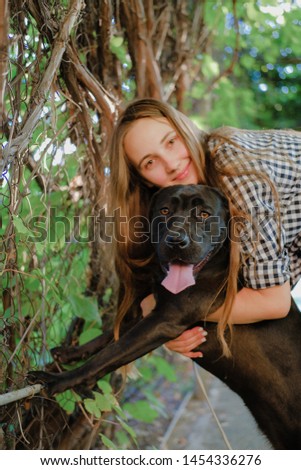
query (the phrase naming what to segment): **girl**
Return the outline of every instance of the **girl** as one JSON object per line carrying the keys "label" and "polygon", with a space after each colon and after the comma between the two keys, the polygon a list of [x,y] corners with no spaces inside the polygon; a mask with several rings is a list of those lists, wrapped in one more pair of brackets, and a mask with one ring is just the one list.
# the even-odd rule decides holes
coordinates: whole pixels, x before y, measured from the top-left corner
{"label": "girl", "polygon": [[[115,255],[117,272],[120,280],[120,299],[116,322],[117,336],[121,321],[130,309],[138,311],[141,306],[144,316],[152,310],[155,303],[150,291],[150,277],[152,262],[152,252],[147,239],[143,239],[143,224],[147,217],[150,198],[158,188],[179,184],[204,184],[219,188],[229,200],[230,214],[243,223],[232,224],[231,249],[228,287],[225,304],[206,319],[218,323],[221,339],[227,324],[249,323],[285,317],[290,309],[290,290],[301,276],[301,132],[280,130],[256,131],[222,128],[208,134],[198,129],[192,121],[169,105],[153,99],[142,99],[129,104],[121,116],[116,126],[110,147],[111,171],[111,207],[115,212]],[[192,350],[205,341],[206,332],[194,327],[167,344],[169,348],[192,358],[203,355]],[[238,271],[243,275],[243,288],[237,293]],[[136,231],[139,220],[140,231]]]}

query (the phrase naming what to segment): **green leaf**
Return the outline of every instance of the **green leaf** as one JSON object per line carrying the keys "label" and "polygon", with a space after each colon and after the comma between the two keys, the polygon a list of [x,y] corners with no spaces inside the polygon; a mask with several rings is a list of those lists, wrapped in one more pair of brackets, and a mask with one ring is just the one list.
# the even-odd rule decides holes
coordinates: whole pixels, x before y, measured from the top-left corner
{"label": "green leaf", "polygon": [[114,406],[114,404],[112,407],[116,413],[120,416],[122,420],[126,420],[127,418],[126,413],[121,409],[119,405],[118,406]]}
{"label": "green leaf", "polygon": [[98,407],[101,411],[110,411],[112,410],[112,406],[116,401],[115,397],[112,395],[106,394],[104,395],[98,392],[93,392],[94,396],[95,396],[95,400]]}
{"label": "green leaf", "polygon": [[76,404],[81,401],[81,400],[80,396],[75,393],[74,391],[68,390],[64,392],[56,395],[55,400],[60,404],[61,408],[65,410],[67,414],[72,414],[75,410]]}
{"label": "green leaf", "polygon": [[203,59],[203,65],[202,69],[203,73],[206,78],[212,78],[218,75],[219,73],[219,65],[210,55],[206,54],[204,54]]}
{"label": "green leaf", "polygon": [[207,87],[206,83],[201,82],[197,82],[192,88],[191,93],[191,97],[195,99],[199,99],[203,98]]}
{"label": "green leaf", "polygon": [[138,444],[137,443],[136,439],[137,435],[134,429],[125,422],[119,417],[117,417],[117,419],[120,424],[123,428],[132,438],[136,444]]}
{"label": "green leaf", "polygon": [[102,330],[99,328],[90,328],[81,333],[81,334],[79,338],[79,344],[82,345],[94,339],[102,334]]}
{"label": "green leaf", "polygon": [[101,379],[97,381],[97,386],[101,389],[103,393],[107,394],[112,393],[112,385],[111,387],[110,383],[103,379]]}
{"label": "green leaf", "polygon": [[84,405],[87,410],[97,418],[100,418],[101,414],[102,411],[107,412],[112,410],[114,404],[116,406],[117,401],[116,400],[114,396],[109,394],[102,394],[98,392],[93,392],[94,398],[88,398],[84,400]]}
{"label": "green leaf", "polygon": [[144,383],[145,382],[149,382],[153,381],[153,367],[150,367],[150,365],[148,361],[146,361],[146,364],[141,366],[139,366],[139,372],[143,378]]}
{"label": "green leaf", "polygon": [[121,428],[115,431],[114,439],[117,443],[118,447],[118,449],[129,449],[131,444],[131,439],[128,433],[126,432]]}
{"label": "green leaf", "polygon": [[123,38],[119,36],[113,36],[110,43],[111,47],[115,48],[119,48],[123,43]]}
{"label": "green leaf", "polygon": [[26,281],[26,289],[27,289],[32,292],[34,292],[36,293],[41,291],[41,281],[39,280],[35,277],[29,277]]}
{"label": "green leaf", "polygon": [[33,232],[31,231],[25,226],[23,221],[19,216],[13,215],[13,222],[17,232],[21,234],[28,235],[26,236],[33,235]]}
{"label": "green leaf", "polygon": [[96,401],[96,400],[89,398],[85,399],[84,400],[84,405],[87,411],[93,415],[97,418],[100,418],[101,416],[101,412]]}
{"label": "green leaf", "polygon": [[108,448],[113,450],[117,450],[117,448],[115,444],[107,437],[103,434],[101,433],[99,434],[104,445]]}
{"label": "green leaf", "polygon": [[257,11],[255,7],[253,0],[252,2],[247,2],[245,5],[246,10],[247,14],[247,17],[252,20],[255,21],[260,17],[260,12]]}
{"label": "green leaf", "polygon": [[101,320],[98,309],[96,299],[93,299],[82,296],[75,294],[71,294],[67,297],[73,309],[74,315],[84,319],[88,322],[94,322],[100,326],[101,324]]}
{"label": "green leaf", "polygon": [[104,304],[108,304],[112,295],[112,291],[113,292],[111,287],[110,287],[106,289],[104,294],[102,298],[102,300]]}
{"label": "green leaf", "polygon": [[159,415],[157,411],[151,408],[148,401],[146,400],[138,400],[137,402],[133,403],[126,403],[123,407],[132,417],[140,421],[147,423],[151,423],[156,419],[157,419]]}
{"label": "green leaf", "polygon": [[159,356],[151,356],[149,360],[155,366],[159,373],[163,376],[168,380],[172,382],[176,382],[177,378],[174,368],[167,361],[167,360]]}

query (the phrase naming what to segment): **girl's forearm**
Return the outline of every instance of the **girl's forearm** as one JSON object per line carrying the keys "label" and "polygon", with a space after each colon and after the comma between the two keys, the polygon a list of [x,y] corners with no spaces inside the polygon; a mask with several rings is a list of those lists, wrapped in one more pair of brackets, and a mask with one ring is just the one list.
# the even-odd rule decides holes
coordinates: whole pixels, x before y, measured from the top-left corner
{"label": "girl's forearm", "polygon": [[[244,288],[238,292],[235,298],[229,319],[231,324],[244,324],[258,322],[264,320],[283,318],[288,314],[291,302],[290,287],[289,280],[285,284],[264,289],[256,290],[248,288]],[[221,317],[223,310],[222,306],[213,313],[207,316],[207,320],[210,321],[217,322]]]}

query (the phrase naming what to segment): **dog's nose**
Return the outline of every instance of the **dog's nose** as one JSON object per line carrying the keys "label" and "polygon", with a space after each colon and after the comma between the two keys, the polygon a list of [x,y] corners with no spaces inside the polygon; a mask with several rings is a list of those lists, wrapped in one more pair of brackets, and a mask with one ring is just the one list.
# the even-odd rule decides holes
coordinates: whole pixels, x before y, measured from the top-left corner
{"label": "dog's nose", "polygon": [[165,240],[166,244],[170,247],[172,247],[176,245],[177,247],[186,248],[189,244],[189,237],[184,233],[177,233],[177,234],[170,235],[172,234],[167,235]]}

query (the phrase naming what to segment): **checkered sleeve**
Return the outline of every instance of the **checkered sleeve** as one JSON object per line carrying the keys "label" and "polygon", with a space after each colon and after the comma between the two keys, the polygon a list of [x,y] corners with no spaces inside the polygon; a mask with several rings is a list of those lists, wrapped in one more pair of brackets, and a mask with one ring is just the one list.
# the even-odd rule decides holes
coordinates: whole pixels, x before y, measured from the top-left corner
{"label": "checkered sleeve", "polygon": [[248,176],[227,177],[225,182],[229,191],[228,195],[236,207],[246,213],[250,218],[242,221],[242,228],[239,234],[239,240],[241,247],[242,265],[242,269],[245,286],[257,289],[261,289],[282,284],[290,278],[289,269],[289,257],[285,248],[284,249],[286,239],[285,232],[278,219],[278,215],[271,187],[267,182]]}
{"label": "checkered sleeve", "polygon": [[[223,175],[224,189],[226,195],[232,203],[238,214],[246,214],[248,218],[242,221],[242,225],[237,224],[237,243],[240,243],[244,285],[256,289],[261,289],[282,284],[289,280],[292,286],[301,278],[301,265],[300,261],[301,243],[301,133],[277,130],[250,131],[231,128],[230,141],[213,137],[209,142],[209,149],[213,151],[215,168]],[[235,176],[224,176],[229,174],[229,170],[237,169]],[[222,128],[217,134],[224,135]],[[225,136],[229,135],[227,127]],[[270,183],[274,185],[274,191]]]}
{"label": "checkered sleeve", "polygon": [[[290,279],[289,263],[290,258],[285,247],[286,241],[286,234],[278,216],[277,205],[272,188],[267,179],[259,177],[256,172],[267,175],[273,182],[273,165],[259,160],[251,162],[246,164],[247,174],[223,177],[227,195],[236,209],[240,212],[247,214],[248,219],[241,221],[238,243],[240,243],[242,263],[242,271],[245,286],[256,289],[261,289],[283,284]],[[220,151],[221,160],[227,163],[241,157],[241,150],[225,144]]]}

